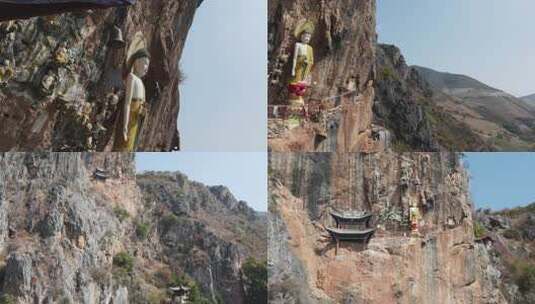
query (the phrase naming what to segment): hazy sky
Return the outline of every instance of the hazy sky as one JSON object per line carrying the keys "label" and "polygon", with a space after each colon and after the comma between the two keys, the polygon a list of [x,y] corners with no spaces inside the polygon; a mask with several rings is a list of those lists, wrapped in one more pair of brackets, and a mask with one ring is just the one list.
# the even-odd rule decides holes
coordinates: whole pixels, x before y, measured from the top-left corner
{"label": "hazy sky", "polygon": [[190,180],[201,182],[207,185],[223,185],[228,187],[237,199],[246,201],[254,209],[260,211],[267,211],[267,152],[236,152],[232,153],[222,152],[217,153],[211,152],[179,152],[177,153],[136,153],[136,166],[138,172],[149,170],[160,171],[179,171],[187,175]]}
{"label": "hazy sky", "polygon": [[399,46],[410,65],[420,65],[443,71],[468,75],[492,86],[518,96],[522,96],[535,93],[535,32],[535,0],[412,0],[408,1],[392,0],[377,0],[379,42],[393,44]]}
{"label": "hazy sky", "polygon": [[181,87],[181,107],[178,121],[181,134],[181,147],[183,151],[266,151],[267,125],[266,105],[267,101],[267,21],[267,0],[205,0],[198,10],[187,40],[181,62],[181,66],[187,78]]}
{"label": "hazy sky", "polygon": [[535,153],[465,153],[471,177],[471,189],[472,197],[477,207],[497,209],[511,208],[519,205],[523,205],[535,202]]}

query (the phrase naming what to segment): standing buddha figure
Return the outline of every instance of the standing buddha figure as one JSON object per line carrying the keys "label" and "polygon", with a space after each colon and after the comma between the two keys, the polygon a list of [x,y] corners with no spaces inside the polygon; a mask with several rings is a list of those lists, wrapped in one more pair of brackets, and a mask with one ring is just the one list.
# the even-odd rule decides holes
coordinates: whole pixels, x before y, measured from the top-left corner
{"label": "standing buddha figure", "polygon": [[121,122],[118,126],[115,137],[114,151],[125,152],[130,152],[135,151],[136,142],[141,125],[142,118],[145,116],[145,87],[141,78],[147,74],[150,62],[150,56],[147,50],[143,48],[131,55],[127,64],[127,68],[129,72],[126,78],[126,89]]}
{"label": "standing buddha figure", "polygon": [[412,233],[418,235],[419,233],[419,223],[422,218],[421,214],[416,202],[413,200],[410,201],[409,213],[411,229]]}
{"label": "standing buddha figure", "polygon": [[304,106],[304,102],[303,97],[311,83],[311,73],[314,62],[314,53],[313,49],[309,44],[311,40],[314,29],[314,25],[310,22],[307,21],[298,26],[295,32],[295,36],[298,41],[295,45],[291,74],[291,78],[289,83],[290,103],[290,107],[295,109],[296,108],[302,109]]}

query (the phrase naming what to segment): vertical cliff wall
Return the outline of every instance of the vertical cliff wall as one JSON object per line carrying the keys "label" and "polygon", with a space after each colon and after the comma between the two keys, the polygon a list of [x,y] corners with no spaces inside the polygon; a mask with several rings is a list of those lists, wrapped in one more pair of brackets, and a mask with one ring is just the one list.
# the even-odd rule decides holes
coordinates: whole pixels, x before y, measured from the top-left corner
{"label": "vertical cliff wall", "polygon": [[[7,303],[39,303],[178,303],[170,287],[192,287],[191,300],[202,303],[246,303],[254,290],[252,282],[261,279],[254,274],[265,263],[267,242],[266,218],[248,207],[245,202],[236,200],[229,190],[223,186],[209,187],[189,180],[181,173],[150,173],[135,177],[134,154],[116,153],[1,153],[0,158],[0,301]],[[245,269],[244,265],[258,267]],[[254,257],[255,263],[247,262]]]}
{"label": "vertical cliff wall", "polygon": [[[316,303],[505,303],[502,297],[493,299],[497,302],[488,302],[494,287],[484,281],[485,274],[479,270],[485,268],[477,258],[474,245],[472,207],[468,194],[468,177],[456,154],[440,153],[419,153],[397,154],[393,153],[363,154],[324,153],[312,154],[289,154],[271,153],[269,161],[270,175],[270,283],[270,299],[284,303],[290,299]],[[373,225],[377,230],[368,247],[344,242],[337,254],[324,228],[335,226],[329,214],[332,210],[345,211],[367,211],[373,214]],[[412,234],[409,227],[409,204],[418,204],[422,217],[419,236]]]}
{"label": "vertical cliff wall", "polygon": [[[128,210],[129,214],[136,215],[140,208],[135,202],[139,200],[134,177],[133,156],[128,154],[99,154],[61,153],[50,154],[2,153],[0,157],[0,197],[1,230],[0,245],[2,274],[0,280],[0,293],[4,300],[9,299],[17,303],[41,303],[67,301],[81,303],[96,303],[101,299],[109,299],[119,303],[126,303],[127,290],[112,283],[109,276],[98,274],[105,273],[105,265],[109,265],[113,256],[124,247],[120,241],[127,236],[127,231],[113,213],[113,209]],[[106,184],[91,178],[97,168],[109,170],[110,179]]]}
{"label": "vertical cliff wall", "polygon": [[[375,22],[375,13],[376,9],[374,0],[354,0],[332,1],[306,0],[270,0],[268,11],[268,37],[269,47],[268,51],[270,79],[279,79],[275,82],[271,80],[268,88],[270,112],[277,112],[276,108],[288,104],[287,86],[291,73],[291,61],[295,42],[294,31],[300,22],[307,20],[315,23],[315,31],[310,44],[314,49],[314,58],[315,62],[312,75],[312,85],[305,99],[310,110],[314,107],[322,109],[317,120],[308,120],[296,128],[290,129],[285,127],[284,120],[276,117],[271,117],[269,121],[269,147],[273,151],[357,151],[378,149],[371,140],[372,107],[374,98],[373,81],[375,77],[375,45],[376,41]],[[283,74],[276,74],[279,68]],[[291,58],[285,63],[287,57]]]}
{"label": "vertical cliff wall", "polygon": [[[148,74],[144,79],[147,92],[148,112],[139,139],[139,151],[166,151],[180,148],[177,120],[179,109],[179,85],[182,76],[179,69],[179,62],[189,28],[199,1],[138,0],[134,6],[99,10],[86,11],[0,23],[0,79],[0,150],[9,151],[45,150],[50,151],[101,151],[111,149],[118,110],[124,97],[124,83],[122,74],[128,48],[137,33],[141,33],[145,39],[152,59]],[[113,26],[120,28],[127,46],[123,48],[112,48],[109,42],[118,36],[111,35]]]}

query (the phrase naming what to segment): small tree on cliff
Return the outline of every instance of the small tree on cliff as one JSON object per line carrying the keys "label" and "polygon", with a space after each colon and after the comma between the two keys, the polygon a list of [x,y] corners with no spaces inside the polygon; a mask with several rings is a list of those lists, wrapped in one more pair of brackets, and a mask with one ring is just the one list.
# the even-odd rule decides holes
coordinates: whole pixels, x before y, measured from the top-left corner
{"label": "small tree on cliff", "polygon": [[245,295],[247,303],[265,303],[267,298],[267,267],[266,262],[259,262],[250,256],[242,266],[242,278],[244,283]]}

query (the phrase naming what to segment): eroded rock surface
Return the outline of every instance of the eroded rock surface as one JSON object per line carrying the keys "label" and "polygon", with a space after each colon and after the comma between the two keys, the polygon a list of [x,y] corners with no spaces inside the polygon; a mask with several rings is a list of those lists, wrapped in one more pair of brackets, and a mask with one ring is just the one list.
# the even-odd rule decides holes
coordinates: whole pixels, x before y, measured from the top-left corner
{"label": "eroded rock surface", "polygon": [[[440,153],[412,153],[346,154],[340,153],[294,154],[270,153],[270,254],[269,258],[270,276],[270,300],[278,303],[507,303],[493,282],[492,271],[487,271],[474,240],[472,206],[468,194],[468,177],[456,154]],[[343,243],[336,254],[334,245],[323,228],[335,225],[329,214],[331,210],[348,211],[367,211],[373,214],[373,225],[378,229],[368,245]],[[409,227],[409,204],[418,204],[422,217],[419,226],[419,235],[412,233]]]}
{"label": "eroded rock surface", "polygon": [[1,153],[0,161],[0,299],[17,303],[137,303],[178,303],[168,288],[183,284],[196,285],[198,302],[201,296],[211,303],[245,303],[247,293],[246,276],[241,267],[250,256],[261,262],[266,260],[266,217],[249,208],[245,202],[237,201],[225,187],[209,187],[189,180],[181,173],[148,173],[135,177],[134,154],[112,153]]}
{"label": "eroded rock surface", "polygon": [[[152,59],[148,74],[144,80],[147,92],[148,113],[141,131],[138,149],[144,151],[167,151],[180,148],[177,120],[179,109],[179,92],[178,87],[182,77],[179,67],[179,62],[189,28],[198,4],[193,1],[139,0],[134,6],[62,14],[0,23],[0,116],[0,150],[11,151],[45,150],[50,151],[97,151],[110,150],[113,142],[114,128],[124,95],[123,66],[126,60],[126,53],[136,34],[141,33],[145,39]],[[118,36],[113,36],[113,25],[120,29],[127,47],[119,48],[112,47],[110,42]]]}
{"label": "eroded rock surface", "polygon": [[312,73],[312,86],[304,98],[310,113],[314,112],[313,108],[321,108],[319,116],[310,118],[297,127],[289,129],[280,126],[284,123],[275,115],[269,119],[269,147],[271,151],[375,151],[384,149],[384,145],[372,141],[372,108],[374,97],[373,82],[375,78],[375,45],[376,41],[375,22],[375,0],[358,1],[354,0],[332,1],[298,0],[274,0],[269,2],[268,18],[269,22],[268,42],[269,70],[272,81],[276,69],[281,69],[282,74],[277,76],[277,82],[270,81],[268,102],[271,110],[282,108],[288,104],[288,82],[291,76],[291,62],[284,59],[293,57],[293,48],[296,41],[294,31],[300,22],[307,20],[315,24],[315,30],[310,44],[314,49],[314,65]]}

